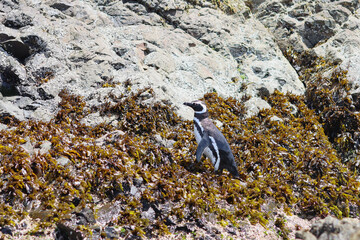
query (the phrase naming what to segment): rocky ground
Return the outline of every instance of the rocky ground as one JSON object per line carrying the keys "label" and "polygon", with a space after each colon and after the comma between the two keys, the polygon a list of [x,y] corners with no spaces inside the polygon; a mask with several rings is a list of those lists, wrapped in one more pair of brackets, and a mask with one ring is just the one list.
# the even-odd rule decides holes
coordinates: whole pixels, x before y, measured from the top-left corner
{"label": "rocky ground", "polygon": [[[147,0],[130,1],[108,0],[73,1],[69,0],[1,0],[0,5],[0,161],[0,225],[2,238],[27,239],[37,238],[78,239],[122,238],[217,239],[358,239],[360,227],[359,217],[360,95],[360,4],[358,0],[323,1],[269,0],[242,1],[178,0],[167,1]],[[237,159],[241,178],[237,181],[226,174],[219,176],[214,173],[208,161],[194,170],[188,168],[196,148],[193,137],[191,122],[193,112],[181,103],[202,98],[207,102],[211,114],[229,141]]]}

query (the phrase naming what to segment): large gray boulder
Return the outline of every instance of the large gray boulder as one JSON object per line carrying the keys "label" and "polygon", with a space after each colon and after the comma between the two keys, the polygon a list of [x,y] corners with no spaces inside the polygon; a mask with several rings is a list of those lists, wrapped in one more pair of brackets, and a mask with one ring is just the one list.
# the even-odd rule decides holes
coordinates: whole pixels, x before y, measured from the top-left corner
{"label": "large gray boulder", "polygon": [[354,240],[359,239],[360,235],[360,221],[357,219],[349,218],[345,218],[341,220],[330,216],[329,216],[324,219],[318,221],[314,223],[309,231],[306,230],[300,231],[295,236],[300,239],[307,240]]}
{"label": "large gray boulder", "polygon": [[344,70],[348,70],[348,78],[352,84],[352,90],[353,94],[359,94],[360,78],[359,70],[360,58],[360,17],[359,12],[360,2],[357,0],[346,0],[332,1],[328,0],[322,1],[318,0],[312,1],[283,1],[267,0],[265,1],[258,1],[253,6],[254,15],[272,32],[281,49],[284,50],[291,48],[298,52],[302,52],[308,50],[312,50],[317,56],[333,62],[341,62],[340,67]]}
{"label": "large gray boulder", "polygon": [[[83,95],[90,108],[109,100],[109,93],[120,97],[122,93],[150,86],[155,90],[156,98],[168,100],[177,107],[179,113],[182,117],[191,118],[191,111],[183,107],[182,102],[200,98],[206,93],[215,91],[225,98],[231,96],[239,99],[245,95],[253,97],[248,114],[255,114],[261,108],[269,106],[260,97],[263,92],[271,93],[275,90],[303,94],[305,88],[299,80],[296,72],[283,56],[273,37],[260,21],[253,18],[248,8],[241,0],[235,7],[240,11],[233,15],[227,15],[206,1],[201,1],[199,6],[194,6],[185,1],[140,1],[136,2],[108,1],[35,1],[1,2],[2,7],[9,10],[9,14],[0,13],[0,36],[5,36],[4,40],[0,39],[2,52],[0,63],[11,57],[15,62],[14,66],[21,64],[25,71],[23,79],[14,83],[12,87],[18,91],[11,94],[20,98],[27,97],[33,100],[21,108],[27,118],[47,120],[57,112],[56,106],[59,101],[58,93],[64,88],[75,94]],[[2,76],[2,82],[9,81]],[[23,50],[18,52],[20,46]]]}

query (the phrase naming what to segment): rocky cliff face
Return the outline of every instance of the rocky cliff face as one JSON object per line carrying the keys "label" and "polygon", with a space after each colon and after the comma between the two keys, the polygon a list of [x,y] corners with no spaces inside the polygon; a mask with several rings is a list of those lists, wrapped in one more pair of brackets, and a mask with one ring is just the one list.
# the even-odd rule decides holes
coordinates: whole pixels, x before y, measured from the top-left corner
{"label": "rocky cliff face", "polygon": [[[69,0],[2,0],[0,6],[0,114],[3,136],[14,130],[14,122],[27,123],[35,129],[34,122],[57,127],[59,123],[69,124],[67,117],[83,128],[93,128],[94,135],[87,130],[75,130],[79,134],[88,134],[97,141],[97,145],[105,148],[121,139],[127,139],[124,134],[133,133],[145,138],[143,144],[149,144],[159,151],[163,162],[164,155],[174,156],[172,149],[180,138],[179,128],[171,128],[176,134],[165,133],[165,127],[154,122],[152,117],[131,116],[125,112],[138,107],[123,101],[131,99],[143,110],[152,105],[162,121],[172,121],[170,125],[179,127],[179,119],[170,114],[166,107],[171,107],[184,121],[192,118],[192,111],[183,106],[182,102],[202,98],[209,92],[225,99],[232,98],[244,104],[237,110],[231,99],[222,107],[231,105],[238,121],[253,116],[269,116],[270,122],[285,123],[295,115],[308,114],[297,100],[289,101],[286,113],[276,115],[273,110],[277,104],[271,94],[297,94],[309,108],[314,109],[320,130],[316,129],[316,139],[324,142],[328,136],[331,143],[310,145],[315,148],[323,147],[331,154],[336,151],[343,162],[351,161],[349,168],[357,169],[358,164],[360,137],[359,131],[360,89],[360,4],[358,0],[320,1],[272,0],[234,1],[178,0],[167,1],[147,0],[130,1],[106,0],[73,1]],[[69,148],[61,154],[54,152],[59,144],[46,135],[35,141],[31,134],[24,139],[16,141],[25,151],[30,162],[49,153],[61,165],[66,165],[83,155],[89,157],[86,152],[69,152],[71,141],[80,141],[73,133],[62,140],[70,142]],[[243,158],[253,159],[243,147],[248,139],[236,139],[233,132],[240,134],[236,127],[223,126],[223,130],[233,137],[232,143]],[[114,182],[110,183],[113,192],[126,192],[126,196],[135,196],[139,192],[144,193],[142,181],[155,181],[142,176],[140,182],[121,190]],[[156,207],[152,204],[140,214],[142,218],[153,220],[163,216],[162,209],[172,209],[167,206]],[[57,227],[60,236],[68,234],[73,229],[60,223]],[[123,148],[139,146],[127,143],[119,147],[129,159],[137,157]],[[69,132],[68,128],[43,127],[55,134]],[[252,227],[243,227],[243,231],[226,228],[229,233],[249,237],[244,232]],[[125,236],[112,228],[102,232],[108,236]],[[281,221],[271,223],[281,230],[284,238],[288,236]],[[207,231],[208,225],[196,220],[196,226]],[[77,212],[77,216],[87,216],[88,207]],[[193,233],[193,226],[186,224],[179,227]],[[125,209],[120,206],[114,210],[116,216]],[[241,164],[250,172],[256,172],[255,168]],[[290,151],[290,145],[280,143],[281,147]],[[225,121],[225,114],[212,113]],[[103,225],[108,227],[111,221],[102,219]],[[107,207],[102,207],[101,214],[105,218]],[[242,131],[243,136],[257,130]],[[15,130],[17,136],[22,134],[25,130]],[[178,147],[176,159],[183,153]],[[74,239],[82,238],[81,233],[77,232]],[[130,227],[128,232],[141,232]],[[9,198],[4,196],[5,205],[9,203]],[[150,128],[144,126],[150,122],[154,123]],[[167,227],[169,222],[177,222],[167,217]],[[3,148],[2,154],[12,152]],[[80,114],[81,118],[74,117],[73,114]],[[251,143],[262,145],[253,139]],[[4,232],[13,230],[3,227]],[[323,202],[330,205],[330,199]],[[114,132],[114,127],[122,130]],[[7,146],[5,139],[2,146]],[[261,109],[271,111],[265,113]],[[238,128],[246,127],[238,124]]]}
{"label": "rocky cliff face", "polygon": [[[3,9],[0,41],[3,50],[1,54],[2,84],[1,92],[6,103],[2,111],[11,113],[20,119],[50,119],[57,110],[55,106],[59,100],[57,96],[60,90],[65,88],[83,96],[90,102],[103,101],[108,92],[123,92],[126,87],[122,84],[129,81],[138,88],[152,86],[160,99],[168,99],[179,108],[180,115],[189,118],[190,113],[180,105],[185,100],[200,98],[205,92],[216,91],[222,96],[232,96],[239,99],[245,95],[254,97],[249,104],[249,110],[266,107],[266,103],[257,97],[265,93],[271,93],[276,89],[283,92],[304,94],[304,87],[298,77],[295,66],[291,66],[280,50],[292,48],[299,52],[311,49],[319,56],[342,62],[342,66],[349,71],[349,79],[357,85],[359,81],[357,69],[359,44],[357,39],[359,22],[357,1],[318,2],[266,1],[244,3],[239,1],[235,9],[236,14],[228,15],[208,2],[200,2],[195,6],[185,1],[158,2],[146,1],[102,1],[86,2],[70,1],[66,2],[48,1],[3,1]],[[359,92],[355,86],[353,92]]]}
{"label": "rocky cliff face", "polygon": [[126,90],[125,82],[131,83],[134,89],[150,86],[154,89],[159,99],[169,100],[179,108],[178,114],[190,118],[190,111],[182,106],[182,101],[200,98],[207,92],[216,92],[225,97],[232,96],[239,99],[245,95],[254,97],[251,107],[264,108],[266,103],[256,98],[265,91],[271,93],[276,89],[283,92],[304,93],[304,87],[293,68],[282,54],[273,36],[256,18],[252,17],[249,9],[243,2],[239,7],[239,13],[230,16],[204,1],[205,6],[191,4],[185,1],[164,2],[140,1],[95,1],[91,2],[73,1],[64,2],[50,1],[31,1],[21,2],[4,1],[1,30],[1,45],[3,49],[1,57],[3,103],[9,108],[2,111],[9,111],[19,119],[50,119],[57,111],[58,93],[64,88],[85,97],[92,106],[106,100],[106,96],[110,93],[118,94]]}

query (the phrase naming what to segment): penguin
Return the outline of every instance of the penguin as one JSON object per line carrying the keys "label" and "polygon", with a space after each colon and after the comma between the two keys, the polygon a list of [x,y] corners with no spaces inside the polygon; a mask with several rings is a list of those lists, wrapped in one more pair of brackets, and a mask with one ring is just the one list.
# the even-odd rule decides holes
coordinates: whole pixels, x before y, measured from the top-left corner
{"label": "penguin", "polygon": [[199,100],[191,102],[184,102],[183,104],[190,107],[194,110],[194,132],[195,136],[198,146],[196,152],[196,160],[199,164],[202,154],[203,154],[209,158],[214,166],[216,172],[222,173],[223,169],[227,169],[235,178],[240,176],[235,162],[233,154],[229,145],[225,137],[220,131],[214,124],[210,118],[205,103]]}

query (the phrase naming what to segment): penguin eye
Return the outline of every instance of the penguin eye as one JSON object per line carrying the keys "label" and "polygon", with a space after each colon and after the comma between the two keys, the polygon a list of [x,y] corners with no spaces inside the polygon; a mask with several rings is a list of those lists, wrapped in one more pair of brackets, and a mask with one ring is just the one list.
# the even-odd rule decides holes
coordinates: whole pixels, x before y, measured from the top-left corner
{"label": "penguin eye", "polygon": [[204,108],[203,107],[201,104],[197,104],[194,106],[194,110],[198,112],[201,111],[203,111]]}

